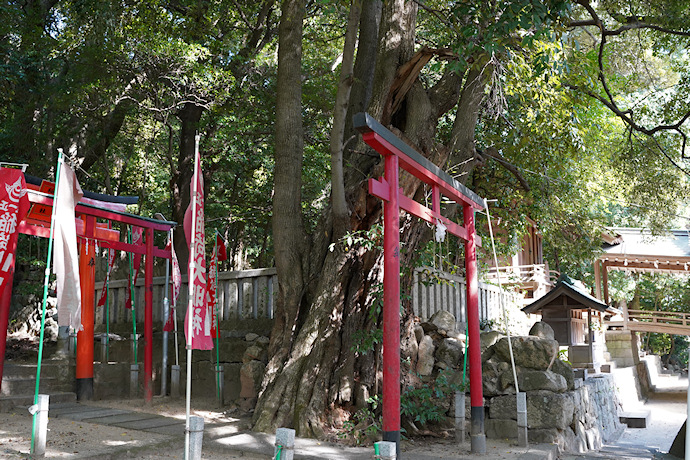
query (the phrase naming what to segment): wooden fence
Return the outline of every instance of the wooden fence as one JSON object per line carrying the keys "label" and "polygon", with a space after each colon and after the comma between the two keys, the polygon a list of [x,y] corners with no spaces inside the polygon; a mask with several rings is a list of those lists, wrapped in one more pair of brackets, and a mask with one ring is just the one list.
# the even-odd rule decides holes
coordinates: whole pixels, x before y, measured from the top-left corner
{"label": "wooden fence", "polygon": [[[221,321],[237,319],[272,319],[274,310],[274,294],[277,289],[276,268],[221,272],[218,278],[218,298]],[[446,273],[437,273],[431,268],[420,268],[415,270],[412,303],[414,314],[427,321],[437,310],[447,310],[455,316],[457,329],[464,332],[466,321],[466,287],[464,278]],[[535,321],[520,311],[523,300],[519,294],[504,290],[502,294],[497,285],[479,282],[479,315],[481,321],[504,327],[500,296],[503,295],[511,333],[526,333]],[[128,279],[111,281],[109,294],[108,311],[111,325],[129,323],[133,320],[131,311],[125,308]],[[153,277],[153,322],[159,324],[162,320],[165,277]],[[144,280],[141,276],[134,291],[137,322],[144,322]],[[176,310],[178,321],[183,321],[187,300],[187,278],[185,274]],[[98,307],[95,316],[95,326],[104,325],[106,308]],[[96,299],[100,298],[102,283],[97,283]]]}
{"label": "wooden fence", "polygon": [[[218,297],[220,316],[221,321],[234,319],[267,318],[272,319],[274,310],[274,293],[277,287],[276,268],[223,272],[219,273],[218,280]],[[108,308],[110,324],[132,323],[132,312],[125,308],[128,280],[110,281]],[[153,277],[153,319],[154,323],[162,321],[163,300],[165,296],[165,277]],[[144,298],[145,294],[143,276],[139,276],[134,292],[136,318],[138,322],[144,322]],[[176,309],[178,321],[183,321],[188,298],[187,281],[187,276],[183,275],[182,286]],[[105,324],[106,307],[97,307],[94,321],[97,326]],[[102,282],[97,282],[96,299],[100,298],[102,286]]]}
{"label": "wooden fence", "polygon": [[[456,317],[456,327],[458,331],[464,331],[466,326],[466,283],[464,277],[436,271],[431,268],[423,267],[415,270],[412,294],[412,304],[414,313],[423,320],[428,320],[436,311],[443,310],[448,311]],[[505,324],[501,302],[502,295],[508,319],[508,324],[511,334],[526,334],[531,326],[537,319],[536,315],[528,316],[520,310],[524,302],[522,296],[517,293],[505,290],[501,291],[497,285],[479,282],[479,317],[481,322],[497,326],[501,329],[505,329]]]}

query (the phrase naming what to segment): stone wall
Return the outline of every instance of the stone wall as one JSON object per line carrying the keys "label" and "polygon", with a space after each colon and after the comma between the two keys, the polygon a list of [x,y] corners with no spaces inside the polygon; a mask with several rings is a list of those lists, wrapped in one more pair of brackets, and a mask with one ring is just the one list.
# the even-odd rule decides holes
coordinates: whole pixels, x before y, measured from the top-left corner
{"label": "stone wall", "polygon": [[[571,366],[558,358],[558,344],[553,338],[553,330],[544,323],[537,323],[528,337],[513,337],[512,344],[519,389],[527,394],[528,437],[531,443],[556,443],[562,452],[580,453],[601,448],[602,443],[615,439],[622,433],[623,428],[618,417],[621,407],[613,379],[608,375],[597,375],[584,380],[575,378]],[[483,386],[488,412],[485,424],[487,437],[500,438],[517,438],[517,416],[514,379],[508,346],[508,339],[494,332],[482,333],[483,349]]]}
{"label": "stone wall", "polygon": [[614,362],[617,367],[631,367],[636,365],[639,361],[639,353],[637,349],[637,341],[633,332],[620,330],[609,330],[605,334],[606,349],[610,356],[610,361]]}

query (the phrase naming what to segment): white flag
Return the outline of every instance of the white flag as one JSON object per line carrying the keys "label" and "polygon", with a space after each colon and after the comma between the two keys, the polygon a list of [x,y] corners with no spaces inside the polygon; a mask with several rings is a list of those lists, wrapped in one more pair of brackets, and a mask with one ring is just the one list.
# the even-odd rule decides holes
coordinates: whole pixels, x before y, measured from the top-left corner
{"label": "white flag", "polygon": [[75,207],[82,197],[83,193],[74,173],[67,164],[63,163],[61,169],[58,187],[55,196],[54,204],[57,208],[55,214],[54,243],[54,260],[53,269],[57,279],[57,291],[58,325],[63,326],[69,326],[76,330],[81,330],[81,300],[79,266],[79,257],[77,249],[77,239],[75,219]]}

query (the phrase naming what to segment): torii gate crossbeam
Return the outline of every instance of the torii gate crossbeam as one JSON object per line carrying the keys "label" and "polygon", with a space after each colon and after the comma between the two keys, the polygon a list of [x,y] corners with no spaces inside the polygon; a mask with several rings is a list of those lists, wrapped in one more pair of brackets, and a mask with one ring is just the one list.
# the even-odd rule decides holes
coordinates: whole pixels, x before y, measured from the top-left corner
{"label": "torii gate crossbeam", "polygon": [[[484,208],[484,200],[425,158],[366,113],[360,113],[354,116],[354,126],[362,135],[364,141],[384,157],[385,164],[384,177],[379,179],[369,178],[369,193],[384,200],[384,295],[383,318],[383,440],[397,443],[397,459],[400,459],[400,291],[399,222],[401,209],[433,224],[441,221],[447,230],[465,241],[465,259],[467,295],[467,316],[469,340],[470,383],[471,405],[471,449],[473,453],[485,453],[484,416],[479,328],[476,246],[481,244],[481,239],[476,235],[474,217],[475,211]],[[404,195],[399,188],[399,172],[401,168],[432,187],[432,210]],[[463,208],[463,227],[440,215],[441,195],[451,199]]]}

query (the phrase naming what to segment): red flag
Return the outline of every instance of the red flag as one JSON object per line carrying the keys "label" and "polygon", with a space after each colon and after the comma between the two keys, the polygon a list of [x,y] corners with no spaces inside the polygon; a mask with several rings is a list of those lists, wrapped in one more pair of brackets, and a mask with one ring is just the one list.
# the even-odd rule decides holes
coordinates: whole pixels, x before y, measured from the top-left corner
{"label": "red flag", "polygon": [[219,261],[223,261],[227,260],[227,250],[223,238],[217,232],[216,237],[216,248],[217,260]]}
{"label": "red flag", "polygon": [[26,195],[27,189],[23,172],[19,169],[5,168],[0,168],[0,299],[2,299],[4,290],[7,286],[11,286],[13,280],[15,255],[18,236],[17,226],[25,217],[30,207],[30,203]]}
{"label": "red flag", "polygon": [[115,250],[111,249],[108,249],[108,265],[102,289],[101,295],[97,304],[98,307],[104,306],[106,302],[108,291],[108,285],[111,273],[114,265],[115,257]]}
{"label": "red flag", "polygon": [[62,163],[59,183],[55,195],[56,208],[55,217],[54,240],[54,260],[53,267],[57,280],[57,292],[58,322],[59,326],[69,326],[76,330],[81,330],[81,300],[79,266],[79,258],[77,250],[77,242],[75,218],[75,208],[83,193],[74,173],[67,163]]}
{"label": "red flag", "polygon": [[[132,297],[131,288],[136,286],[137,281],[141,262],[142,256],[141,254],[135,254],[133,258],[133,278],[132,282],[127,284],[127,294],[125,306],[128,310],[132,308]],[[132,244],[136,245],[140,243],[143,233],[143,227],[133,227],[132,234]]]}
{"label": "red flag", "polygon": [[[204,205],[204,194],[200,158],[197,150],[195,157],[195,170],[190,189],[190,203],[185,213],[184,226],[185,234],[190,247],[189,254],[189,287],[191,295],[185,318],[185,335],[188,345],[193,349],[209,350],[213,348],[211,336],[211,316],[208,311],[205,254]],[[191,320],[191,328],[188,326]]]}
{"label": "red flag", "polygon": [[181,272],[172,241],[171,239],[168,244],[171,250],[172,266],[172,283],[171,288],[172,298],[170,302],[169,315],[163,330],[169,332],[174,330],[174,317],[177,300],[178,299],[181,287]]}

